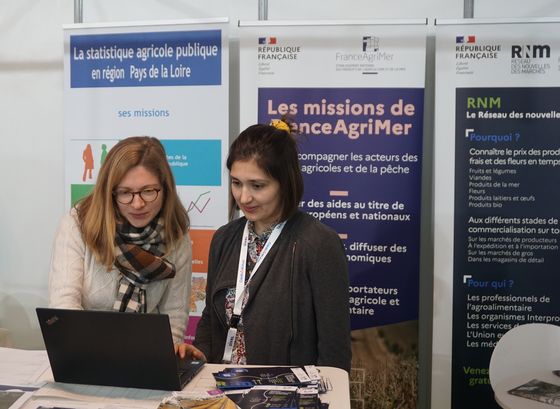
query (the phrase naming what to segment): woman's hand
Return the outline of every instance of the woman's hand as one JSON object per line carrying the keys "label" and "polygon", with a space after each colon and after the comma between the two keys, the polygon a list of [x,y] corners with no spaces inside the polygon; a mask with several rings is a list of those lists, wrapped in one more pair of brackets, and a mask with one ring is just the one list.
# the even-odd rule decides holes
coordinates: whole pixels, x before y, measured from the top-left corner
{"label": "woman's hand", "polygon": [[175,351],[177,355],[181,358],[190,358],[194,360],[201,360],[206,361],[206,358],[203,352],[198,349],[192,345],[184,343],[175,344]]}

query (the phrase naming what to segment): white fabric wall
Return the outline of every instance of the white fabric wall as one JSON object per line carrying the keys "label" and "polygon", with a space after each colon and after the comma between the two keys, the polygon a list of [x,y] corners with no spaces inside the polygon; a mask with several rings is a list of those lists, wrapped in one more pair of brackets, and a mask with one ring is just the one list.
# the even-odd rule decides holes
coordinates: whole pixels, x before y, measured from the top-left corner
{"label": "white fabric wall", "polygon": [[[62,25],[74,22],[73,0],[20,0],[0,2],[0,192],[0,326],[9,329],[14,346],[31,349],[43,347],[33,308],[47,304],[47,280],[51,246],[57,224],[65,209],[63,175],[62,92],[63,64]],[[432,25],[434,18],[461,18],[463,14],[463,0],[314,0],[269,0],[267,17],[271,20],[304,19],[429,18]],[[84,22],[99,22],[216,17],[230,17],[232,29],[231,35],[235,44],[237,20],[257,20],[259,0],[209,0],[203,1],[171,0],[84,0]],[[424,230],[423,255],[421,322],[421,350],[420,365],[429,361],[432,311],[431,298],[432,283],[431,272],[431,152],[433,148],[433,114],[430,110],[433,99],[433,40],[431,38],[427,65],[425,159],[425,197],[423,203]],[[560,3],[555,0],[504,0],[474,1],[474,16],[478,18],[560,16]],[[237,62],[236,47],[234,43],[231,49],[231,107],[237,106],[238,89],[235,83]],[[236,113],[233,108],[231,116],[231,133],[237,132]],[[420,407],[426,407],[421,398]]]}
{"label": "white fabric wall", "polygon": [[[51,244],[57,224],[65,209],[63,177],[62,92],[63,64],[62,25],[74,22],[74,2],[70,0],[19,0],[0,2],[0,144],[0,184],[3,188],[0,201],[0,326],[9,329],[15,347],[24,348],[41,348],[42,344],[33,308],[47,304],[47,281]],[[232,25],[232,36],[235,42],[237,20],[258,20],[258,0],[209,0],[205,1],[155,0],[83,0],[83,22],[97,22],[216,17],[229,17]],[[462,2],[458,0],[427,0],[420,2],[413,0],[394,0],[390,2],[375,0],[353,0],[351,4],[337,0],[308,1],[285,0],[270,0],[268,6],[268,19],[340,19],[432,17],[457,18],[462,17]],[[237,78],[235,45],[232,49],[231,78]],[[237,87],[232,85],[231,106],[236,107],[238,99]],[[237,129],[235,112],[232,112],[232,133]]]}
{"label": "white fabric wall", "polygon": [[9,329],[14,346],[25,348],[41,346],[34,310],[36,306],[45,305],[47,292],[46,286],[51,243],[57,219],[62,215],[63,203],[62,74],[62,23],[73,21],[73,11],[69,1],[38,0],[0,1],[0,185],[4,191],[0,197],[0,326]]}

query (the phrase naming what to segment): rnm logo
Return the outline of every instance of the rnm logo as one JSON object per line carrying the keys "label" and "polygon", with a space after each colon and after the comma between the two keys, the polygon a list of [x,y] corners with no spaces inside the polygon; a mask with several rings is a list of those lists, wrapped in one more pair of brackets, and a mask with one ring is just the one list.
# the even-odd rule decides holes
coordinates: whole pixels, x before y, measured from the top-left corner
{"label": "rnm logo", "polygon": [[511,58],[550,58],[550,46],[546,45],[512,45],[512,53]]}

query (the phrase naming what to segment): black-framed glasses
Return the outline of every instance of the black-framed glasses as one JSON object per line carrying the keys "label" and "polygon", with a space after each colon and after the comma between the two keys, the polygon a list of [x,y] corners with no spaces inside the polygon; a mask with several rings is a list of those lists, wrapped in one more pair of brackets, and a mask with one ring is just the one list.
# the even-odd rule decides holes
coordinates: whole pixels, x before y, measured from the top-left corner
{"label": "black-framed glasses", "polygon": [[139,195],[142,200],[147,203],[155,201],[158,197],[159,193],[162,189],[152,188],[148,188],[140,191],[117,191],[113,192],[114,198],[115,196],[116,201],[122,204],[131,204],[133,201],[135,196]]}

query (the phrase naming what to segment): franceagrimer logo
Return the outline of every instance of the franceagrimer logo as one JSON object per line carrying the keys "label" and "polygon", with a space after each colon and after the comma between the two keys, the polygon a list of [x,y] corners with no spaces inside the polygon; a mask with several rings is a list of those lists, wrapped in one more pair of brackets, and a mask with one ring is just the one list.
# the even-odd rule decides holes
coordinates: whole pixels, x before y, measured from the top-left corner
{"label": "franceagrimer logo", "polygon": [[358,38],[356,38],[354,45],[351,50],[336,51],[335,55],[336,63],[340,64],[358,62],[365,62],[369,63],[380,62],[392,62],[394,57],[394,53],[387,52],[385,48],[381,51],[380,43],[381,41],[380,37],[370,36],[362,36],[361,45],[361,50],[358,51]]}
{"label": "franceagrimer logo", "polygon": [[362,40],[362,51],[365,52],[375,52],[379,51],[379,39],[378,37],[370,36],[364,36]]}

